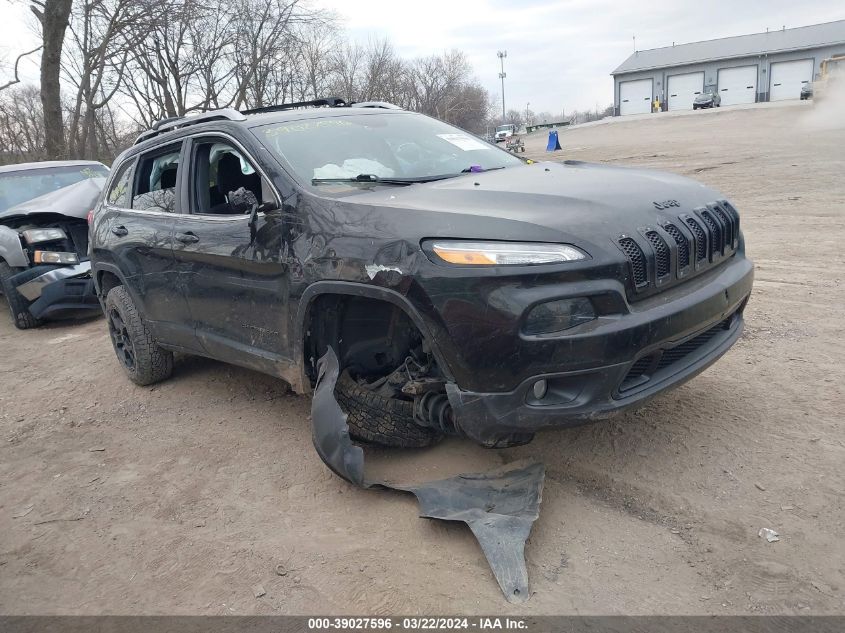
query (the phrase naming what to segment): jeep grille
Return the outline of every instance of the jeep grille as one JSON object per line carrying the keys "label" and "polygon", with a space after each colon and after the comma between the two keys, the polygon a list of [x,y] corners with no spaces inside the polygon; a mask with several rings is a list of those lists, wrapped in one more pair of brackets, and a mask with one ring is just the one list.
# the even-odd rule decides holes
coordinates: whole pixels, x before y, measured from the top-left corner
{"label": "jeep grille", "polygon": [[662,221],[657,228],[649,227],[641,229],[638,234],[620,236],[616,242],[627,258],[636,295],[646,296],[651,293],[646,290],[669,287],[682,278],[704,271],[734,253],[739,246],[739,217],[735,209],[724,200],[695,209],[688,214],[683,214],[675,221]]}

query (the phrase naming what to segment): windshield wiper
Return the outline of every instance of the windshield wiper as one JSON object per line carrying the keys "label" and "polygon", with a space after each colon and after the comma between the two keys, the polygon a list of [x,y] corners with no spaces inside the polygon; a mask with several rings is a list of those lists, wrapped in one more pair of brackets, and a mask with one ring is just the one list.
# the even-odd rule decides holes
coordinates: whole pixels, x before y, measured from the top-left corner
{"label": "windshield wiper", "polygon": [[359,183],[366,184],[371,183],[402,186],[406,186],[412,184],[429,182],[446,178],[451,177],[451,175],[428,176],[422,177],[397,178],[393,177],[380,177],[374,174],[360,174],[354,177],[342,178],[312,178],[312,184],[333,183]]}
{"label": "windshield wiper", "polygon": [[462,169],[461,173],[480,173],[502,169],[504,169],[504,166],[502,166],[491,168],[484,168],[480,166],[475,165]]}
{"label": "windshield wiper", "polygon": [[[373,184],[378,184],[402,186],[406,186],[414,184],[431,182],[453,178],[460,176],[464,174],[473,172],[472,167],[468,167],[457,174],[445,174],[415,177],[380,177],[374,174],[359,174],[353,177],[325,178],[312,178],[312,185],[330,183]],[[496,168],[484,169],[482,171],[491,171],[505,168],[503,167],[494,167]]]}

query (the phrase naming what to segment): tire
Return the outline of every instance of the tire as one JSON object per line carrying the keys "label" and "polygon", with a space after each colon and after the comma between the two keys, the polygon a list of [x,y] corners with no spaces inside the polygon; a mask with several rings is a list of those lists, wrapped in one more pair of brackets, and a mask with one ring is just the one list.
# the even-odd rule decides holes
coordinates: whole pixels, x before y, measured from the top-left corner
{"label": "tire", "polygon": [[338,379],[335,394],[339,404],[348,417],[347,422],[351,435],[358,439],[387,446],[411,448],[430,446],[441,438],[440,434],[417,425],[413,419],[413,402],[391,398],[386,398],[357,383],[345,370]]}
{"label": "tire", "polygon": [[0,288],[7,301],[15,327],[22,330],[38,327],[42,323],[32,315],[29,310],[29,303],[26,298],[21,295],[11,283],[10,278],[19,271],[12,268],[4,261],[0,261]]}
{"label": "tire", "polygon": [[105,301],[105,314],[113,347],[120,363],[131,381],[142,386],[153,384],[169,377],[173,369],[173,353],[159,347],[153,338],[124,286],[120,285],[110,289]]}

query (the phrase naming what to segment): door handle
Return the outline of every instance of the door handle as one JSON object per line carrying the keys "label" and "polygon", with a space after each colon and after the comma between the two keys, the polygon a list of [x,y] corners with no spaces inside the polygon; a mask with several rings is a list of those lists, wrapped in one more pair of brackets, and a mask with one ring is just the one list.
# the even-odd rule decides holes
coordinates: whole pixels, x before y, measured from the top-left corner
{"label": "door handle", "polygon": [[196,235],[191,232],[185,233],[178,233],[175,237],[177,241],[187,244],[198,243],[199,239]]}
{"label": "door handle", "polygon": [[115,236],[122,237],[128,235],[128,231],[124,226],[120,225],[112,228],[111,231]]}

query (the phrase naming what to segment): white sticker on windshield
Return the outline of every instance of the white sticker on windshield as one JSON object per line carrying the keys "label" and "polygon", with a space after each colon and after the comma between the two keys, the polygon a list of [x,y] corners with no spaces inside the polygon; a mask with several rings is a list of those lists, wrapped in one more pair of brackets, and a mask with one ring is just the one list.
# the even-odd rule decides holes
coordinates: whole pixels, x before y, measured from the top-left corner
{"label": "white sticker on windshield", "polygon": [[437,136],[465,151],[480,150],[488,149],[488,147],[482,142],[464,134],[439,134]]}

